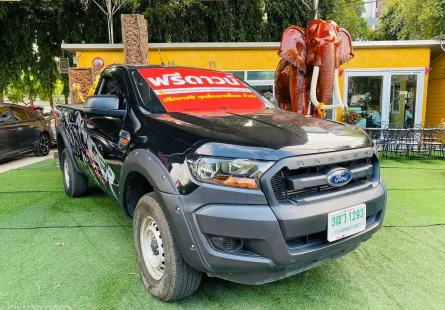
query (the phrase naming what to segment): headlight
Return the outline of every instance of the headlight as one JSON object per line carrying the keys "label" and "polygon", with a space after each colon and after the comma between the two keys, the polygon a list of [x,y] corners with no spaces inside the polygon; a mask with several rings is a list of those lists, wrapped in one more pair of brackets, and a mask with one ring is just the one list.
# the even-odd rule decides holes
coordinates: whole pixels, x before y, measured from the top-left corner
{"label": "headlight", "polygon": [[246,159],[233,159],[209,157],[199,157],[195,159],[188,159],[188,163],[191,173],[198,181],[208,183],[241,188],[256,189],[260,188],[259,182],[262,175],[272,166],[274,162],[266,161],[258,161]]}

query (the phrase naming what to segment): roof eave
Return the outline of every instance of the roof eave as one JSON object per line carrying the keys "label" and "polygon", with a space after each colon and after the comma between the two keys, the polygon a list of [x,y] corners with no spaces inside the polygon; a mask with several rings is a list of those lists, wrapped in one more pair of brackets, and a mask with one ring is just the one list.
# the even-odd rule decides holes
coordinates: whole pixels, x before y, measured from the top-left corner
{"label": "roof eave", "polygon": [[[281,43],[277,42],[213,42],[209,43],[149,43],[149,50],[176,50],[199,49],[221,50],[226,49],[278,49]],[[388,41],[354,41],[352,46],[356,49],[373,48],[432,48],[440,46],[441,40],[410,40]],[[123,44],[70,44],[62,43],[61,48],[73,54],[77,52],[99,50],[106,51],[123,51]]]}

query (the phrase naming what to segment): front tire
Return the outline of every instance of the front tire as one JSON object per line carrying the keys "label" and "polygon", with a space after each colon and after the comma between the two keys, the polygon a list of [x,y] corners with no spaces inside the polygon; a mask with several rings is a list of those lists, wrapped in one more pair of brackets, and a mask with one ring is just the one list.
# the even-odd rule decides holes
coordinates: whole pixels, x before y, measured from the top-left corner
{"label": "front tire", "polygon": [[51,143],[49,135],[45,133],[43,133],[39,136],[34,154],[37,156],[44,156],[48,155],[49,151],[50,151]]}
{"label": "front tire", "polygon": [[133,226],[134,230],[134,241],[137,260],[143,282],[145,287],[151,295],[160,300],[165,301],[173,301],[185,298],[194,293],[199,286],[202,274],[188,265],[182,256],[179,250],[167,219],[163,210],[161,201],[156,193],[150,193],[143,196],[138,202],[134,216]]}
{"label": "front tire", "polygon": [[74,166],[69,155],[67,150],[65,149],[62,154],[61,161],[61,168],[63,177],[63,181],[66,194],[71,198],[83,196],[87,193],[88,189],[88,178],[83,174],[77,171]]}

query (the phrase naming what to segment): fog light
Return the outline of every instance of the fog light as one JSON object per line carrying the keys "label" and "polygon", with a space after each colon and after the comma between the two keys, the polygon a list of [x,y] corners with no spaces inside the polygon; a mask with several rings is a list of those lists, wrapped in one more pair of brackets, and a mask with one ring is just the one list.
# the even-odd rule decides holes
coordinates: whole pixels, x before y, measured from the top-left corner
{"label": "fog light", "polygon": [[229,237],[213,236],[209,238],[213,246],[218,250],[225,252],[235,252],[241,249],[243,245],[243,241],[240,239],[231,238]]}

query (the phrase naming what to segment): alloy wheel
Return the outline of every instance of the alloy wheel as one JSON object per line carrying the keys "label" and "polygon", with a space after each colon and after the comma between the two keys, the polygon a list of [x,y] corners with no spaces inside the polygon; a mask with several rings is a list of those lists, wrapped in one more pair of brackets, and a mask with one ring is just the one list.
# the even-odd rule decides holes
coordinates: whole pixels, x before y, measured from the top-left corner
{"label": "alloy wheel", "polygon": [[49,152],[50,148],[49,138],[45,135],[42,135],[39,141],[39,146],[38,146],[42,155],[46,156]]}

